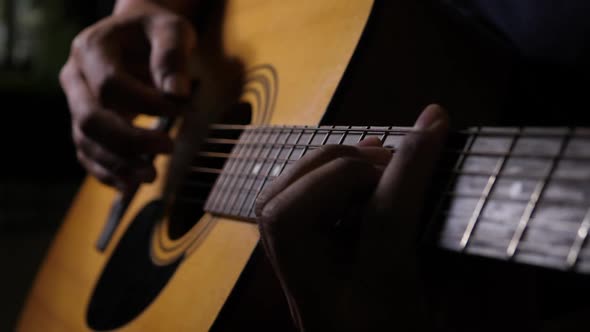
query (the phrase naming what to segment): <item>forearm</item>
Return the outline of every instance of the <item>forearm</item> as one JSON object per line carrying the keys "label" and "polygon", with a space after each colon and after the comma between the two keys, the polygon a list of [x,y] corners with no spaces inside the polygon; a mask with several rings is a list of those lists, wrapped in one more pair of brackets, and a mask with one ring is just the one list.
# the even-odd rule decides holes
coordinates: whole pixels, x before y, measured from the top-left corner
{"label": "forearm", "polygon": [[135,6],[147,3],[154,3],[160,6],[168,9],[174,12],[187,18],[190,18],[195,15],[198,6],[203,0],[117,0],[113,12],[117,13],[125,11]]}

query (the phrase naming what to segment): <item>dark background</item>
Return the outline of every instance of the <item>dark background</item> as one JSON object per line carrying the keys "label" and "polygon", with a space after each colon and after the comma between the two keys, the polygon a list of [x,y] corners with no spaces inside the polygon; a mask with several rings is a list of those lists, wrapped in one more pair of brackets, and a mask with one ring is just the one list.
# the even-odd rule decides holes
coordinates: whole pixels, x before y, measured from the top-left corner
{"label": "dark background", "polygon": [[0,165],[0,262],[0,331],[12,330],[37,270],[44,257],[46,250],[85,174],[77,162],[70,136],[70,119],[66,101],[57,80],[59,69],[66,60],[71,40],[79,30],[111,12],[113,1],[95,0],[0,0],[0,106],[2,117],[0,124],[0,146],[2,150],[2,161]]}

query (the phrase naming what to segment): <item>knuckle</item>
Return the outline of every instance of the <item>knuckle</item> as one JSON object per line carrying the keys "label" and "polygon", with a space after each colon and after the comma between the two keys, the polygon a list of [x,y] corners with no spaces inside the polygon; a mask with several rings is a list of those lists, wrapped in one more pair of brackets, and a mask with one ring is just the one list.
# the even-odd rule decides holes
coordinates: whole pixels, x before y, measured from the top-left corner
{"label": "knuckle", "polygon": [[102,183],[104,184],[111,185],[113,184],[115,178],[114,177],[111,173],[97,164],[93,162],[92,162],[86,167],[88,171]]}
{"label": "knuckle", "polygon": [[88,41],[87,37],[88,33],[88,30],[84,30],[76,36],[73,40],[71,44],[71,50],[72,54],[76,54],[83,51],[88,48]]}
{"label": "knuckle", "polygon": [[[75,119],[75,124],[78,128],[81,134],[83,133],[86,134],[93,131],[95,129],[98,122],[98,117],[96,116],[96,112],[82,112],[82,114]],[[79,138],[83,138],[83,135],[80,135],[79,134]]]}
{"label": "knuckle", "polygon": [[258,196],[255,201],[255,212],[257,216],[262,216],[262,214],[265,208],[268,204],[267,204],[272,198],[271,196],[273,192],[276,192],[274,188],[276,184],[276,182],[263,190]]}
{"label": "knuckle", "polygon": [[168,45],[166,46],[162,46],[158,51],[158,56],[154,58],[151,68],[152,72],[156,72],[160,71],[164,74],[175,71],[178,65],[177,60],[183,56],[183,52],[180,48],[175,45]]}
{"label": "knuckle", "polygon": [[96,93],[99,102],[106,106],[112,103],[114,94],[116,93],[117,75],[116,71],[112,68],[105,68],[100,78],[97,80]]}
{"label": "knuckle", "polygon": [[72,135],[71,133],[72,139],[73,141],[76,146],[76,147],[80,148],[84,144],[84,140],[85,138],[78,126],[74,125],[72,127]]}
{"label": "knuckle", "polygon": [[85,29],[76,36],[73,40],[71,44],[71,53],[74,55],[79,55],[87,52],[93,49],[96,44],[102,39],[102,36],[94,26],[92,26]]}
{"label": "knuckle", "polygon": [[192,27],[188,20],[180,16],[173,14],[167,14],[159,17],[160,18],[156,21],[156,25],[161,28],[170,29],[174,33],[178,35],[184,36],[187,34],[192,32]]}
{"label": "knuckle", "polygon": [[79,163],[85,166],[86,160],[85,156],[83,155],[82,151],[78,150],[76,152],[76,157]]}
{"label": "knuckle", "polygon": [[260,227],[267,233],[277,233],[277,228],[280,224],[281,216],[282,213],[279,207],[280,198],[278,197],[267,203],[262,206],[259,211],[258,220]]}
{"label": "knuckle", "polygon": [[71,59],[69,59],[59,72],[58,76],[61,86],[65,88],[66,85],[70,78],[71,66],[72,66]]}

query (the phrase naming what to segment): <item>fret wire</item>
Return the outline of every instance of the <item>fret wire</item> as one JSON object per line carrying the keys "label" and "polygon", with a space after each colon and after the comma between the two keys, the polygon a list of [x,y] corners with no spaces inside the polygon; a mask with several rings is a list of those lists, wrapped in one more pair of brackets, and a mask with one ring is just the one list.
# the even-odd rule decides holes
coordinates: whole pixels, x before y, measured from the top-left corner
{"label": "fret wire", "polygon": [[[260,188],[256,194],[256,199],[260,193],[263,189],[268,179],[268,177],[264,177],[262,181]],[[254,206],[255,200],[252,205],[252,206],[249,207],[249,211],[248,215],[252,217],[256,217],[254,214]],[[295,141],[296,143],[299,142],[302,136],[304,131],[302,129],[297,136],[296,140]],[[294,146],[293,148],[291,148],[289,153],[286,159],[290,160],[292,155],[295,150]],[[283,166],[287,164],[288,160]]]}
{"label": "fret wire", "polygon": [[[246,199],[245,197],[240,203],[241,197],[240,199],[240,195],[241,191],[236,194],[237,199],[234,202],[230,202],[229,208],[232,213],[233,213],[236,204],[238,204],[237,209],[238,207],[238,214],[243,204]],[[260,164],[260,169],[263,170],[264,168],[264,163],[268,160],[268,156],[272,153],[272,147],[270,147],[268,151],[264,156],[263,159]],[[265,143],[267,143],[270,139],[272,137],[273,129],[268,130],[268,135],[266,138]],[[245,180],[244,180],[240,189],[239,190],[243,189],[243,188],[247,181]],[[255,167],[256,163],[254,161],[252,170]],[[250,172],[251,170],[247,170],[246,173]]]}
{"label": "fret wire", "polygon": [[[253,158],[249,158],[248,156],[242,157],[246,159],[243,163],[237,175],[234,176],[236,185],[232,188],[225,188],[232,192],[231,199],[224,203],[223,211],[228,214],[232,212],[232,208],[239,200],[240,192],[247,183],[248,177],[244,176],[254,172],[254,170],[260,167],[258,161],[263,164],[266,154],[264,150],[266,144],[272,135],[272,129],[268,129],[264,127],[259,129],[260,137],[256,142],[263,141],[258,150],[253,150],[256,156]],[[266,135],[266,139],[262,138]],[[269,146],[269,154],[271,148]],[[248,161],[252,161],[251,165]],[[240,185],[236,184],[240,183]]]}
{"label": "fret wire", "polygon": [[[238,176],[235,176],[230,188],[230,187],[226,188],[230,191],[230,199],[226,200],[223,204],[222,208],[225,213],[231,213],[231,207],[235,201],[237,196],[236,185],[242,179]],[[238,169],[238,173],[244,174],[248,174],[256,169],[256,167],[263,167],[256,163],[252,163],[252,168],[248,168],[248,170],[244,170],[244,165],[247,165],[247,161],[245,159],[240,165]],[[264,144],[261,144],[259,150],[254,150],[255,158],[260,159],[265,157],[263,155],[264,151]],[[261,128],[258,130],[259,136],[256,137],[256,141],[261,140],[266,132],[266,128]],[[270,132],[267,138],[270,137]]]}
{"label": "fret wire", "polygon": [[[285,166],[288,162],[291,155],[293,151],[289,152],[286,159],[282,159],[278,158],[281,152],[284,148],[284,145],[278,147],[279,149],[277,156],[273,161],[270,170],[272,172],[274,166],[280,163],[278,174],[265,177],[262,180],[262,186],[263,188],[266,182],[275,178],[283,172]],[[248,204],[248,198],[243,203],[243,204],[238,213],[243,217],[243,210],[246,209],[245,213],[249,217],[250,212],[254,205],[256,199],[252,200],[252,204]],[[313,141],[314,138],[318,131],[313,131],[311,136],[309,142]],[[302,156],[306,153],[309,143],[304,148]],[[306,130],[303,130],[297,140],[298,142],[301,137]],[[322,145],[327,140],[328,135],[326,135],[323,140]],[[287,135],[289,136],[292,134],[291,132]],[[250,192],[253,190],[247,190]],[[243,206],[245,204],[248,206]]]}
{"label": "fret wire", "polygon": [[[198,167],[193,166],[189,168],[190,171],[198,173],[204,173],[217,174],[218,176],[216,177],[212,192],[211,191],[207,197],[207,200],[205,204],[205,209],[213,209],[220,194],[220,189],[222,184],[228,176],[221,174],[226,166],[229,170],[229,166],[235,161],[228,160],[224,163],[224,167],[219,171],[215,169],[202,167]],[[239,141],[250,133],[243,131],[240,134]],[[233,145],[232,150],[244,148]],[[208,140],[206,138],[205,142]]]}
{"label": "fret wire", "polygon": [[[483,192],[474,209],[462,236],[460,242],[460,250],[465,252],[470,242],[470,240],[476,227],[478,221],[484,208],[487,203],[487,199],[485,197],[489,196],[490,193],[494,186],[496,182],[497,177],[500,173],[506,161],[506,157],[499,159],[496,165],[493,172],[489,177]],[[513,135],[509,151],[512,151],[518,137]],[[479,137],[476,133],[474,137],[474,142]]]}
{"label": "fret wire", "polygon": [[365,131],[363,131],[360,138],[359,137],[359,141],[355,143],[358,143],[364,139],[366,136],[367,132]]}
{"label": "fret wire", "polygon": [[[384,145],[386,141],[389,136],[390,135],[386,132],[384,132],[380,140],[381,140],[381,144]],[[384,148],[388,148],[389,147],[383,146]],[[393,150],[395,147],[390,148]]]}
{"label": "fret wire", "polygon": [[[302,153],[299,159],[300,159],[308,152],[309,146],[310,145],[306,145],[303,149]],[[315,137],[317,131],[313,131],[309,139],[308,143],[311,143]],[[282,172],[284,165],[282,165],[277,175],[277,176],[282,173]],[[325,139],[323,141],[327,140],[327,137],[330,135],[326,135]]]}
{"label": "fret wire", "polygon": [[[272,180],[280,175],[284,170],[284,168],[287,164],[294,149],[294,146],[286,159],[275,159],[275,165],[278,161],[281,164],[277,175],[267,177],[263,179],[262,188],[267,181]],[[319,146],[325,145],[328,139],[330,133],[331,132],[327,131]],[[303,157],[308,151],[308,148],[312,145],[306,144],[303,148],[302,154],[299,159]],[[319,131],[315,129],[309,139],[309,143],[311,143]],[[341,144],[344,139],[344,133],[337,144]],[[250,212],[253,207],[253,203],[248,210]],[[250,217],[250,213],[248,211],[248,217]],[[284,147],[280,147],[281,150]],[[257,192],[255,195],[258,196]],[[299,136],[298,142],[300,138]],[[272,170],[272,164],[271,167]],[[280,150],[279,153],[280,155]]]}
{"label": "fret wire", "polygon": [[[253,153],[257,156],[261,154],[264,149],[264,143],[256,146],[252,145],[252,149],[243,151],[248,151],[248,153],[244,153],[239,157],[240,161],[237,167],[236,165],[237,170],[235,175],[231,176],[232,180],[224,189],[228,192],[228,197],[224,201],[220,203],[219,209],[224,213],[229,213],[228,208],[235,200],[237,196],[237,190],[239,187],[238,183],[244,180],[243,177],[238,176],[245,173],[245,166],[248,165],[249,160],[248,160],[247,156]],[[260,128],[257,130],[252,131],[256,138],[254,141],[255,142],[261,141],[265,134],[265,128]]]}
{"label": "fret wire", "polygon": [[[213,185],[212,191],[209,194],[206,201],[205,205],[205,209],[209,209],[212,208],[212,205],[219,192],[220,185],[222,180],[222,176],[220,175],[221,171],[217,172],[216,170],[213,174],[218,174]],[[189,171],[197,173],[202,173],[201,168],[199,167],[191,167]],[[207,173],[209,173],[209,169],[207,169]]]}
{"label": "fret wire", "polygon": [[566,260],[566,264],[568,269],[573,270],[576,266],[578,262],[580,254],[587,239],[590,228],[590,210],[589,208],[586,214],[576,233],[576,236],[572,245],[568,253]]}
{"label": "fret wire", "polygon": [[[231,179],[228,173],[232,173],[235,168],[237,161],[235,160],[228,160],[224,165],[222,169],[222,174],[218,177],[215,188],[219,188],[215,195],[211,197],[208,201],[210,201],[211,208],[215,211],[224,193],[221,190]],[[247,132],[245,131],[240,134],[240,140],[247,140],[252,135],[252,132]],[[244,146],[240,147],[235,144],[231,152],[241,152],[241,150],[249,149],[251,147]]]}
{"label": "fret wire", "polygon": [[[243,160],[239,160],[233,164],[231,169],[228,168],[228,174],[226,175],[226,179],[222,184],[222,188],[227,188],[234,185],[236,178],[229,174],[232,173],[239,173],[241,167],[240,165],[247,162]],[[231,192],[225,192],[225,195],[219,195],[215,203],[214,207],[217,211],[221,210],[226,203],[229,195],[231,195]],[[261,136],[261,132],[252,131],[248,135],[244,136],[245,141],[256,140]],[[238,149],[238,157],[243,157],[247,152],[249,153],[257,147],[250,146],[243,149]]]}
{"label": "fret wire", "polygon": [[[265,184],[267,180],[267,178],[263,178],[260,188],[257,188],[254,199],[251,205],[250,206],[246,206],[247,210],[246,214],[251,217],[255,218],[254,211],[255,202],[258,196],[263,189]],[[295,148],[291,147],[286,157],[287,160],[289,160]],[[302,129],[297,136],[295,142],[299,141],[303,133]],[[296,129],[290,129],[288,137],[287,135],[287,140],[288,140]]]}
{"label": "fret wire", "polygon": [[506,252],[508,259],[512,259],[516,253],[516,252],[524,234],[532,216],[536,209],[539,201],[551,176],[557,165],[559,159],[565,151],[569,139],[569,135],[566,135],[562,140],[559,151],[553,159],[548,173],[537,185],[517,225],[517,227],[509,244],[506,250]]}
{"label": "fret wire", "polygon": [[[347,135],[347,131],[343,131],[343,135],[340,138],[337,144],[340,145],[342,145]],[[328,132],[325,137],[321,144],[322,145],[326,145],[327,140],[330,134],[330,132]],[[348,125],[346,129],[350,129],[352,127]]]}
{"label": "fret wire", "polygon": [[[393,134],[398,133],[401,135],[417,131],[410,127],[390,127],[390,129],[384,129],[380,128],[378,129],[374,129],[370,126],[364,126],[364,129],[360,129],[361,126],[352,128],[352,126],[346,126],[350,128],[334,128],[337,126],[324,126],[320,127],[310,126],[293,126],[289,127],[284,128],[296,130],[316,131],[328,131],[328,133],[339,131],[348,132],[365,132],[369,133],[374,132],[374,133],[385,132]],[[259,129],[257,128],[253,129],[245,129],[245,131],[254,130]],[[261,128],[272,128],[273,126],[263,127]],[[463,134],[458,132],[456,134]],[[464,134],[468,134],[467,132]]]}
{"label": "fret wire", "polygon": [[[252,178],[251,174],[253,174],[254,167],[256,167],[258,160],[254,160],[250,169],[246,172],[245,176],[245,180],[244,182],[248,191],[252,189],[256,183],[256,181],[259,177],[259,174],[257,172]],[[244,204],[250,199],[247,194],[246,197],[240,206],[240,210],[238,212],[239,215],[243,217],[242,210]],[[278,135],[276,136],[276,140],[279,140],[285,128],[279,127],[277,129]],[[290,134],[290,131],[285,138],[285,142],[287,141]],[[269,154],[272,153],[272,149],[274,145],[269,148]],[[272,135],[272,129],[269,135],[269,140]],[[252,179],[251,183],[249,183],[249,179]],[[255,202],[255,198],[251,201]]]}
{"label": "fret wire", "polygon": [[[435,212],[426,227],[426,234],[425,238],[433,238],[433,233],[435,230],[437,225],[438,217],[442,211],[444,199],[439,199],[434,211]],[[459,169],[463,165],[465,158],[465,154],[459,155],[451,173],[450,178],[447,182],[444,190],[448,192],[451,187],[455,181],[457,177],[457,173],[454,171]],[[472,146],[474,142],[474,134],[468,137],[463,149],[468,151]],[[384,141],[386,138],[384,136]]]}
{"label": "fret wire", "polygon": [[[210,194],[207,200],[206,207],[208,209],[212,209],[214,210],[220,195],[221,195],[221,190],[228,177],[227,173],[222,172],[225,170],[229,171],[233,167],[234,162],[236,161],[228,160],[224,164],[223,168],[219,172],[220,175],[216,179],[214,187],[214,193]],[[191,167],[191,170],[195,172],[201,172],[205,171],[208,172],[212,169],[205,169],[202,167]],[[245,139],[251,133],[245,132],[240,133],[240,139]],[[245,148],[246,147],[233,146],[232,151],[238,151],[236,150]]]}
{"label": "fret wire", "polygon": [[[220,176],[221,171],[219,171],[218,175],[215,180],[211,191],[208,195],[204,208],[205,209],[211,209],[213,203],[215,198],[219,193],[219,187],[221,183],[222,178],[221,174]],[[193,166],[189,168],[189,171],[198,173],[197,169],[201,170],[201,167],[195,167]],[[226,164],[230,161],[228,161],[224,163]],[[207,169],[210,170],[214,170],[212,169]]]}
{"label": "fret wire", "polygon": [[[240,177],[242,177],[246,179],[259,180],[263,181],[264,180],[268,180],[272,181],[272,180],[276,179],[276,177],[267,175],[268,176],[263,176],[257,175],[259,176],[249,175],[240,175]],[[247,192],[256,192],[259,190],[251,186],[247,186],[249,187],[244,187],[240,189],[238,189],[238,191]],[[228,192],[229,188],[225,187],[220,189],[221,192]]]}
{"label": "fret wire", "polygon": [[[256,180],[259,178],[259,174],[255,174],[255,177],[249,177],[253,180],[248,184],[249,179],[248,176],[251,176],[253,170],[256,164],[257,160],[254,160],[252,165],[252,169],[251,167],[246,174],[246,178],[245,182],[249,192],[256,184]],[[239,215],[243,216],[242,211],[244,207],[242,206],[251,198],[247,195],[245,199],[242,203],[238,212]],[[278,134],[276,138],[278,141],[280,138],[282,133],[284,133],[284,128],[278,128]],[[286,142],[291,134],[292,130],[291,129],[286,133],[285,142]],[[269,154],[272,153],[272,149],[274,145],[269,148]],[[279,155],[282,148],[283,147],[279,147]],[[255,203],[255,198],[251,200]],[[269,138],[273,135],[269,135]]]}
{"label": "fret wire", "polygon": [[[219,179],[218,191],[214,197],[212,197],[212,204],[211,208],[215,211],[219,205],[226,193],[226,192],[222,190],[227,184],[231,180],[231,176],[229,174],[233,173],[238,162],[238,160],[228,160],[223,166],[221,174],[218,179]],[[239,154],[243,150],[252,148],[247,146],[240,146],[234,145],[232,152]],[[252,132],[248,132],[244,131],[240,136],[240,140],[247,140],[252,134],[253,136]]]}

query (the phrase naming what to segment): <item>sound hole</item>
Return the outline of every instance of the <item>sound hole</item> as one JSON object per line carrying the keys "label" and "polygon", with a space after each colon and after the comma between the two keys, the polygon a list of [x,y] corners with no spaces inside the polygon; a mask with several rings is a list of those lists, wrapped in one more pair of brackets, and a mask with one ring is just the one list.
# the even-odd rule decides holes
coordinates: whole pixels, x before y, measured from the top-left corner
{"label": "sound hole", "polygon": [[122,326],[137,317],[155,299],[171,278],[181,261],[182,257],[165,266],[154,265],[150,255],[150,246],[154,224],[163,217],[163,205],[161,201],[155,200],[147,204],[134,219],[117,245],[112,255],[105,266],[93,292],[87,310],[86,320],[89,327],[94,330],[111,330]]}
{"label": "sound hole", "polygon": [[[217,157],[200,155],[195,157],[191,169],[188,170],[185,181],[177,193],[176,198],[169,210],[169,219],[168,236],[173,240],[181,237],[196,225],[204,213],[203,208],[209,194],[217,178],[218,174],[204,171],[198,171],[195,169],[210,169],[221,170],[226,160],[226,157]],[[239,103],[226,113],[221,122],[225,124],[235,124],[246,125],[250,123],[252,118],[252,111],[250,103]],[[217,138],[237,140],[242,132],[241,130],[219,130],[212,129],[209,136],[211,138]],[[205,143],[200,151],[205,152],[215,152],[229,154],[233,148],[233,144],[223,144]]]}

